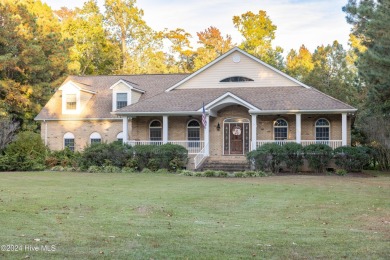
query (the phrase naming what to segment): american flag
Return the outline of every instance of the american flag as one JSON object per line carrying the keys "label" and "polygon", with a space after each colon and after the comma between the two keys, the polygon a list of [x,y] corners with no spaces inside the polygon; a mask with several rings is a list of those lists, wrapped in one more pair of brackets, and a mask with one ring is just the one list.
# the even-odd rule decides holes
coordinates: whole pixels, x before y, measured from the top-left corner
{"label": "american flag", "polygon": [[202,117],[202,123],[205,128],[207,126],[206,113],[204,105],[204,104],[203,102]]}

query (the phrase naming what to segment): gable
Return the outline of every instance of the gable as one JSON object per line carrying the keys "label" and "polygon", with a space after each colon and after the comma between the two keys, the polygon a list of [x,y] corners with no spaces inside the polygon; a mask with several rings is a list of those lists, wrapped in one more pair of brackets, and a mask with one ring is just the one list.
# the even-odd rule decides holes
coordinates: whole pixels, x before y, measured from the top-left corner
{"label": "gable", "polygon": [[[213,63],[194,73],[192,77],[178,84],[173,88],[177,89],[193,89],[216,88],[262,87],[278,87],[301,86],[305,86],[294,79],[247,54],[237,48],[235,48],[223,56],[222,55],[220,60],[217,59],[215,63]],[[250,79],[242,82],[222,82],[220,81],[232,77],[240,77]]]}

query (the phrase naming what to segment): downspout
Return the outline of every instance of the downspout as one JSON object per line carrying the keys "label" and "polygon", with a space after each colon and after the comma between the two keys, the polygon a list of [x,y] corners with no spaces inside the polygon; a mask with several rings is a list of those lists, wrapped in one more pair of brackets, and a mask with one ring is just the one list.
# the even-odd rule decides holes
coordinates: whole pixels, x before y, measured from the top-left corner
{"label": "downspout", "polygon": [[47,123],[45,119],[44,122],[45,126],[44,141],[46,147],[47,145]]}

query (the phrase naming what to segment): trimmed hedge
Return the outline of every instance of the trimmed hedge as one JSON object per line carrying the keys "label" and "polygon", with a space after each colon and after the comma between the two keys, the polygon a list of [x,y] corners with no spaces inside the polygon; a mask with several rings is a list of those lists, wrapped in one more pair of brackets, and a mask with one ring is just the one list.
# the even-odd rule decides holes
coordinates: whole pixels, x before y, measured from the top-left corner
{"label": "trimmed hedge", "polygon": [[348,172],[355,171],[360,171],[364,168],[363,167],[369,164],[371,158],[370,157],[370,149],[366,147],[356,147],[342,146],[344,147],[339,147],[334,150],[334,152],[335,164],[342,169],[348,171]]}
{"label": "trimmed hedge", "polygon": [[265,171],[270,171],[274,173],[278,173],[280,169],[280,163],[284,160],[283,153],[283,148],[279,144],[273,143],[267,143],[248,153],[246,157],[249,162],[253,165],[256,170]]}
{"label": "trimmed hedge", "polygon": [[304,155],[305,157],[308,161],[310,168],[316,172],[317,173],[323,173],[325,170],[330,161],[333,157],[333,152],[332,148],[327,145],[323,144],[312,144],[305,147],[304,148]]}

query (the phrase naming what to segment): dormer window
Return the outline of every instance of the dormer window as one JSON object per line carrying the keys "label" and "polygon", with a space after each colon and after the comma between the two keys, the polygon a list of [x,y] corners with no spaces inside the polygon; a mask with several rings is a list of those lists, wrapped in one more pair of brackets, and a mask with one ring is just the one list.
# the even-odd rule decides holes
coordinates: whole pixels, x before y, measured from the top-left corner
{"label": "dormer window", "polygon": [[127,106],[128,94],[126,93],[117,93],[116,96],[116,108],[119,109],[123,107]]}
{"label": "dormer window", "polygon": [[77,101],[77,97],[76,94],[66,94],[66,110],[76,110]]}
{"label": "dormer window", "polygon": [[222,80],[219,82],[244,82],[253,81],[255,80],[246,77],[240,76],[232,76],[234,77],[229,77]]}

